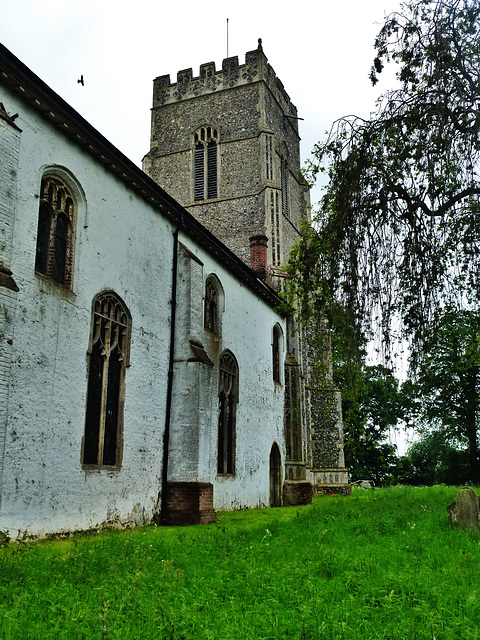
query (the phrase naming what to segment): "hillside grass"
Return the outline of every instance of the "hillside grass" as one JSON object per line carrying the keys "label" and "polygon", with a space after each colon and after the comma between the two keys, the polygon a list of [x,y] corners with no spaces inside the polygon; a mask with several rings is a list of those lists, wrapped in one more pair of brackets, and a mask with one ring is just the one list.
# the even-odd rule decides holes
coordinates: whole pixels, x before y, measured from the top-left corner
{"label": "hillside grass", "polygon": [[458,491],[450,487],[415,488],[396,487],[368,492],[356,490],[351,498],[325,497],[315,499],[312,506],[220,513],[216,524],[202,527],[166,528],[151,526],[130,530],[78,535],[68,539],[15,543],[0,549],[0,638],[7,640],[86,639],[119,640],[180,639],[238,640],[315,639],[330,640],[477,640],[480,636],[480,533],[455,530],[449,525],[446,508]]}

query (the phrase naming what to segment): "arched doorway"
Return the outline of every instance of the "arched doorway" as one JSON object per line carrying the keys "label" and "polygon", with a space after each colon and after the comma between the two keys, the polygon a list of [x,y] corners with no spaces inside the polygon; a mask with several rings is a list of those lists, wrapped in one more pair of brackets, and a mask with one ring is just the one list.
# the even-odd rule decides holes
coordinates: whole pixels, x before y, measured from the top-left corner
{"label": "arched doorway", "polygon": [[270,507],[278,507],[282,505],[282,467],[280,450],[277,443],[273,443],[270,454]]}

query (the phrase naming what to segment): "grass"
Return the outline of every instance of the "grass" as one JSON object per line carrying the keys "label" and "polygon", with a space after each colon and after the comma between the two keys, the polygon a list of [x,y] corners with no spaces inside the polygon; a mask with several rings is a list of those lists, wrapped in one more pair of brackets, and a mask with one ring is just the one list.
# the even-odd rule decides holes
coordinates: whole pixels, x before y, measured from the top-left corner
{"label": "grass", "polygon": [[352,498],[326,497],[316,499],[311,507],[219,513],[217,524],[204,527],[176,528],[145,527],[132,530],[79,535],[66,540],[14,543],[0,549],[0,638],[5,640],[56,639],[148,640],[152,639],[267,640],[286,639],[313,640],[478,640],[480,633],[480,534],[451,529],[446,510],[458,490],[450,487],[417,488],[399,487],[369,492],[355,491]]}

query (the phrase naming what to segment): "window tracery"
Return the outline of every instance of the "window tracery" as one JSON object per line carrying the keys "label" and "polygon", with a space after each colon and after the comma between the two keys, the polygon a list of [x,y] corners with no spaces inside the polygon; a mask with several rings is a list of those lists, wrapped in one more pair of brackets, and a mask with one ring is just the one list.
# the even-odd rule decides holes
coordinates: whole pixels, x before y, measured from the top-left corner
{"label": "window tracery", "polygon": [[236,419],[236,408],[238,401],[238,368],[234,355],[226,351],[220,359],[219,394],[218,437],[217,468],[217,474],[233,475],[235,472],[235,441]]}
{"label": "window tracery", "polygon": [[129,363],[129,356],[131,329],[131,320],[128,310],[118,296],[112,292],[103,292],[94,299],[92,314],[92,326],[89,350],[89,364],[83,456],[83,465],[119,467],[121,462],[123,422],[123,410],[125,390],[125,371]]}
{"label": "window tracery", "polygon": [[37,234],[35,271],[59,283],[70,287],[72,283],[73,271],[73,243],[76,209],[75,200],[68,186],[56,176],[44,176],[41,184]]}
{"label": "window tracery", "polygon": [[216,198],[218,195],[218,130],[210,126],[204,126],[195,133],[194,140],[194,200],[202,200]]}

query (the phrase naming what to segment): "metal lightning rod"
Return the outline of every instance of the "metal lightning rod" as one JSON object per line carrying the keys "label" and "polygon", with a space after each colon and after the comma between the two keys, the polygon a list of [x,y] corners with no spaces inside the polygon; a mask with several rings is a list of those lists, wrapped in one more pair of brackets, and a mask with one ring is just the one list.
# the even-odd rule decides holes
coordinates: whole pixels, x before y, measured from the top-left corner
{"label": "metal lightning rod", "polygon": [[227,25],[227,56],[226,56],[228,59],[229,51],[229,20],[228,18],[226,19]]}

